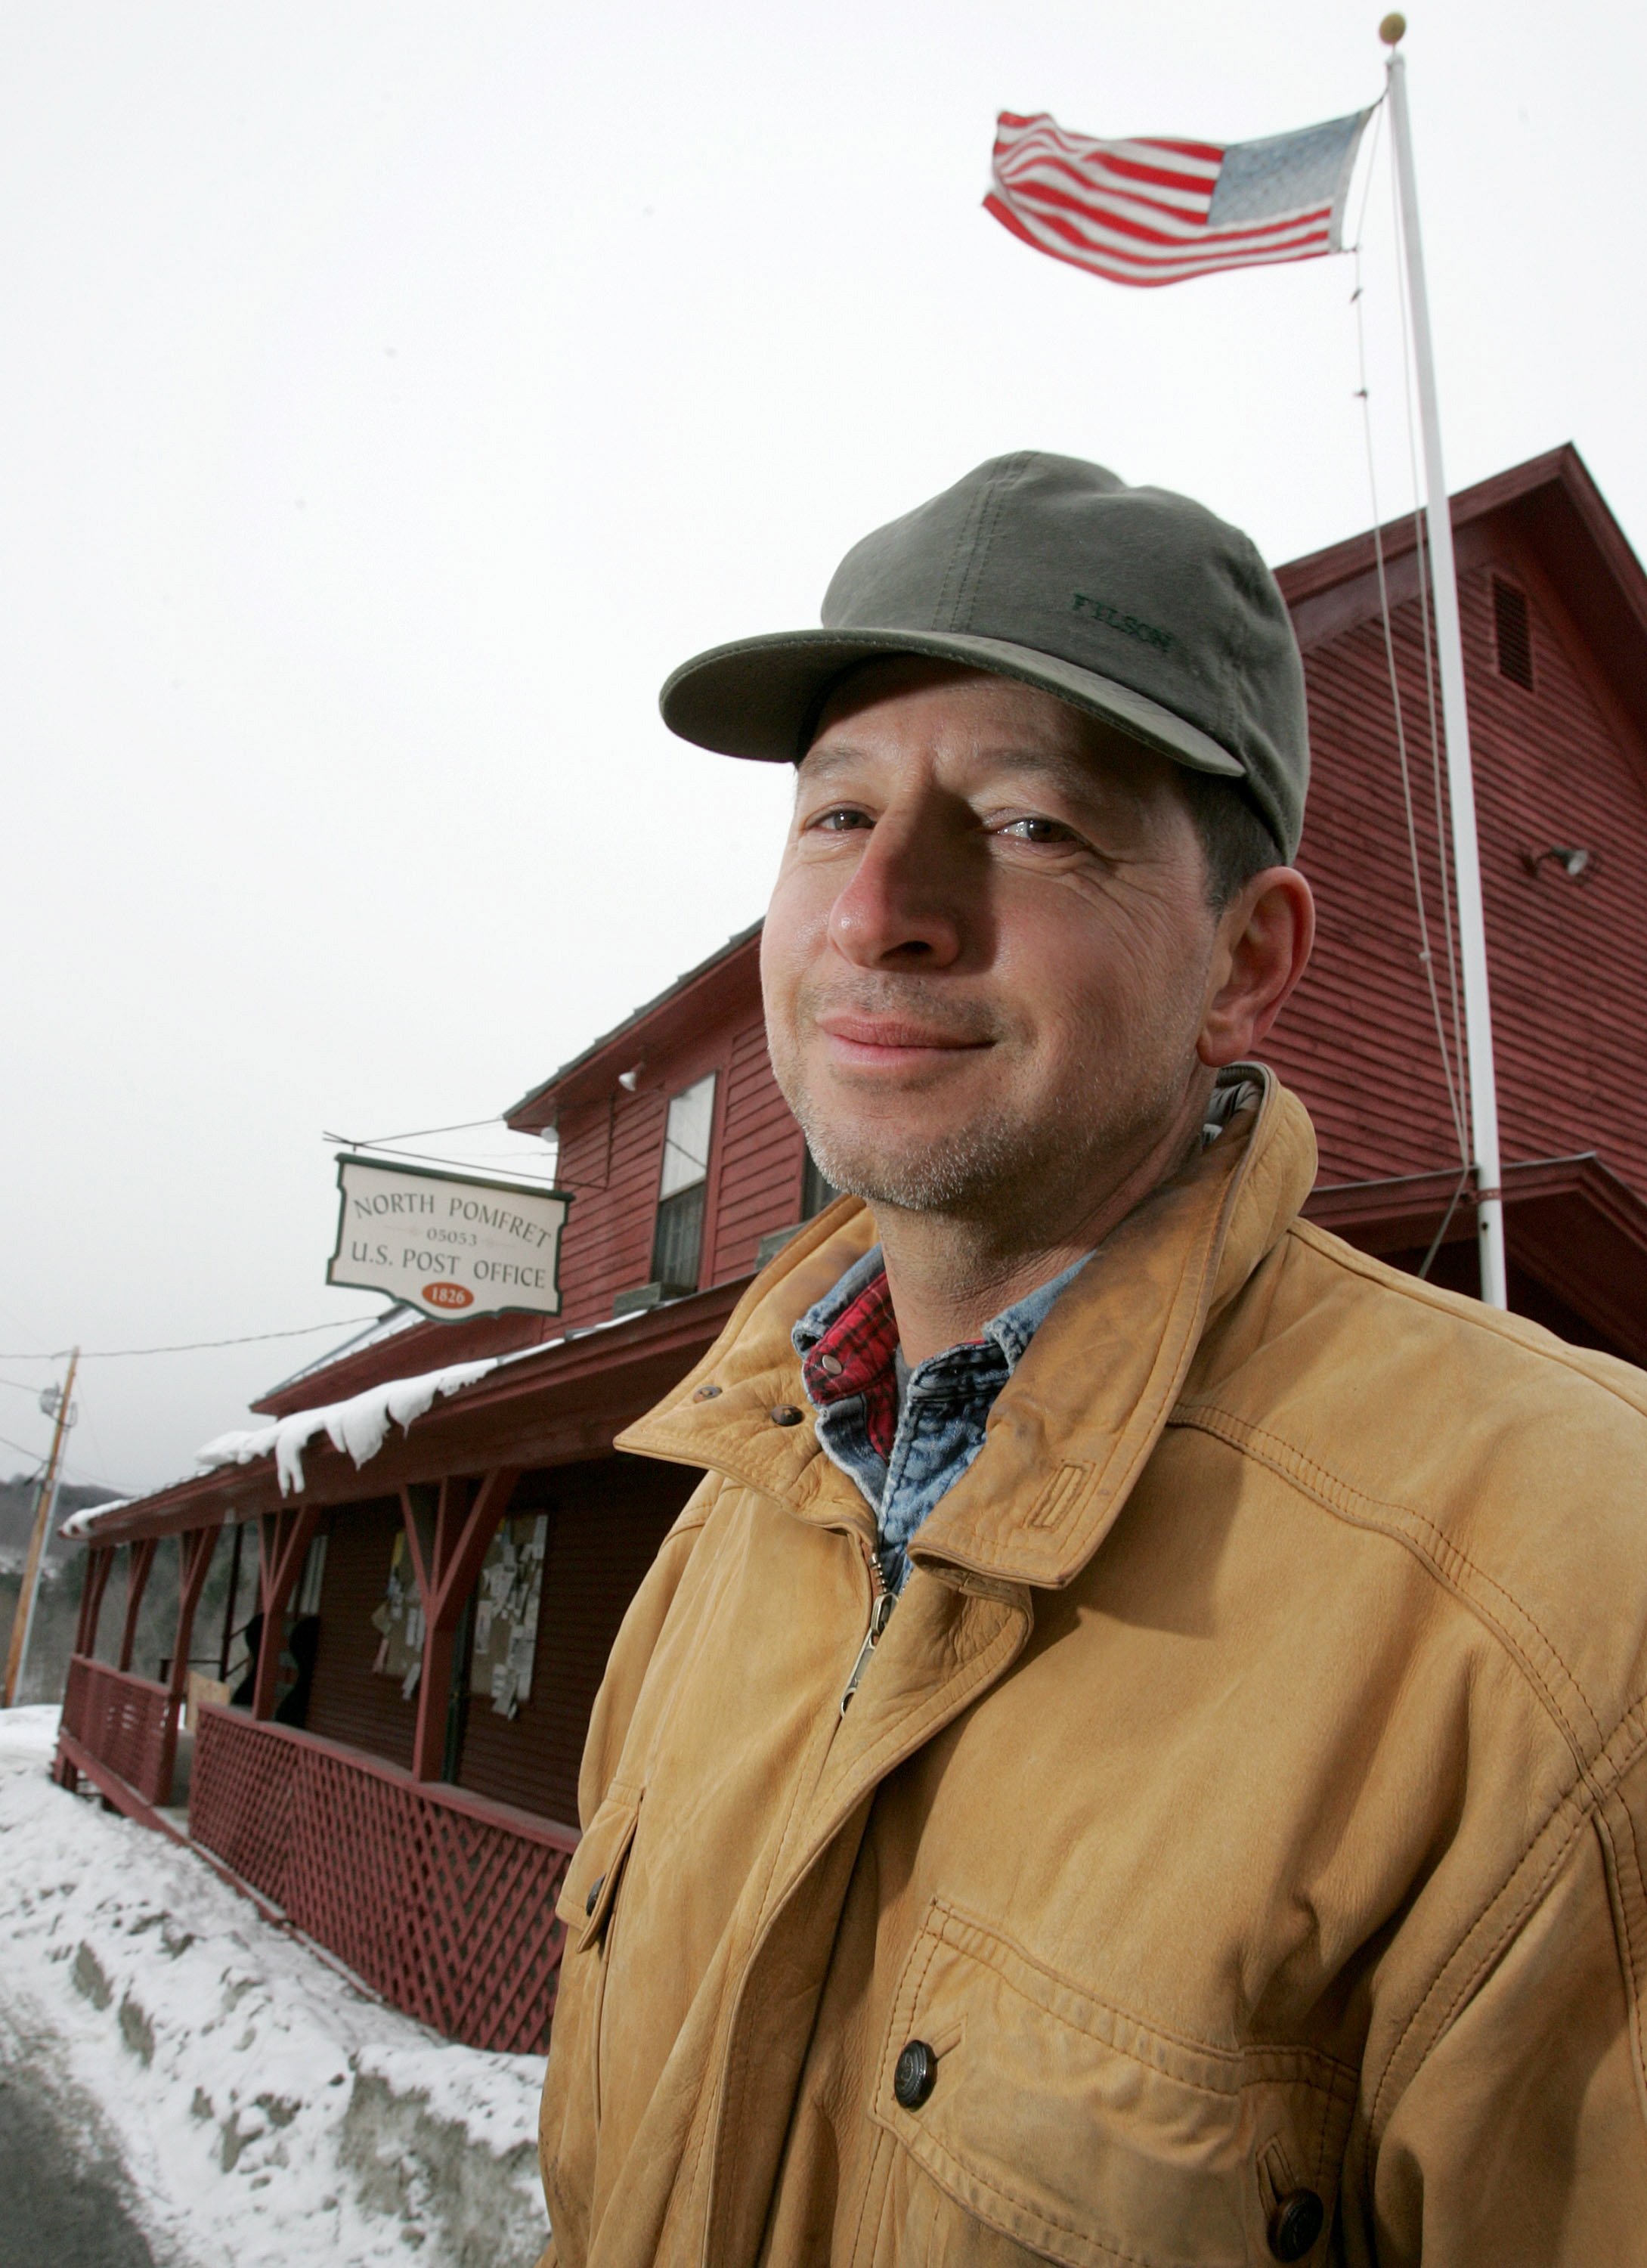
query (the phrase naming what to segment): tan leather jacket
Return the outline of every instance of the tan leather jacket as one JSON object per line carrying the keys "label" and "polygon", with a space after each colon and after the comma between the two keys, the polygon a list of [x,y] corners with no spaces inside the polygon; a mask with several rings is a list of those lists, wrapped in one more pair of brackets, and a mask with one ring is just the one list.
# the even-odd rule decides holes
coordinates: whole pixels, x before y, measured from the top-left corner
{"label": "tan leather jacket", "polygon": [[840,1705],[871,1619],[871,1514],[813,1441],[789,1327],[869,1242],[868,1216],[844,1199],[796,1240],[749,1292],[715,1351],[624,1446],[709,1469],[627,1616],[595,1711],[581,1783],[585,1832],[560,1904],[568,1931],[541,2132],[556,2260],[607,2268],[798,2263],[1228,2268],[1274,2259],[1515,2268],[1647,2262],[1647,2110],[1641,2023],[1647,1975],[1647,1378],[1385,1268],[1298,1219],[1316,1162],[1303,1108],[1268,1079],[1262,1103],[1119,1228],[1047,1319],[992,1413],[985,1449],[914,1540],[915,1572],[844,1718]]}

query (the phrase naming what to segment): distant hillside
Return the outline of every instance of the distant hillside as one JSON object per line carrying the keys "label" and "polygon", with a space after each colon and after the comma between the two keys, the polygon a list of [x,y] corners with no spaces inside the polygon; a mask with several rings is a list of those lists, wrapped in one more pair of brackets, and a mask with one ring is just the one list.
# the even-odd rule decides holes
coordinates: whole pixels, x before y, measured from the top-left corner
{"label": "distant hillside", "polygon": [[[85,1548],[62,1543],[55,1531],[70,1512],[114,1499],[114,1491],[92,1486],[66,1484],[60,1490],[27,1665],[18,1698],[24,1702],[55,1701],[61,1695],[74,1631],[85,1559]],[[18,1475],[0,1483],[0,1663],[4,1662],[21,1584],[21,1575],[34,1513],[37,1482],[33,1476]],[[168,1570],[168,1578],[152,1585],[157,1627],[164,1628],[165,1616],[175,1614],[176,1586],[174,1571]],[[7,2257],[0,2242],[0,2260]]]}
{"label": "distant hillside", "polygon": [[[33,1519],[37,1485],[34,1476],[19,1474],[0,1483],[0,1562],[16,1559],[26,1550]],[[54,1530],[70,1512],[114,1499],[114,1492],[99,1487],[65,1483],[60,1490]],[[48,1547],[54,1557],[62,1557],[71,1549],[53,1534]]]}
{"label": "distant hillside", "polygon": [[[24,1702],[54,1702],[62,1696],[88,1555],[84,1547],[55,1540],[45,1568],[20,1697]],[[239,1633],[257,1603],[257,1546],[255,1530],[239,1566],[236,1599],[228,1600],[232,1553],[225,1548],[216,1550],[195,1617],[193,1661],[217,1675],[226,1631]],[[176,1643],[180,1554],[176,1538],[163,1539],[143,1594],[135,1637],[132,1667],[140,1676],[158,1677]],[[4,1661],[21,1587],[21,1573],[33,1506],[34,1483],[24,1475],[0,1484],[0,1664]],[[118,1654],[130,1555],[119,1550],[104,1602],[96,1651],[100,1659],[112,1662]],[[111,1491],[85,1485],[65,1486],[59,1495],[58,1522],[72,1510],[114,1499]],[[11,2258],[0,2227],[0,2268]],[[231,1649],[230,1660],[244,1661],[244,1645]]]}

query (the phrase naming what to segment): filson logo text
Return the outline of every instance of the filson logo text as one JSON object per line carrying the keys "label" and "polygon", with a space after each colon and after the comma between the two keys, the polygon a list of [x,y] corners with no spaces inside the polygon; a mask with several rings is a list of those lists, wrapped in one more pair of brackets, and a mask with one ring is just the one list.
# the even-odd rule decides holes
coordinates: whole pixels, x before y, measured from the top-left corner
{"label": "filson logo text", "polygon": [[1093,599],[1077,592],[1072,595],[1071,608],[1102,622],[1119,632],[1164,652],[1170,650],[1176,643],[1173,634],[1150,623],[1133,615],[1122,612],[1107,601]]}

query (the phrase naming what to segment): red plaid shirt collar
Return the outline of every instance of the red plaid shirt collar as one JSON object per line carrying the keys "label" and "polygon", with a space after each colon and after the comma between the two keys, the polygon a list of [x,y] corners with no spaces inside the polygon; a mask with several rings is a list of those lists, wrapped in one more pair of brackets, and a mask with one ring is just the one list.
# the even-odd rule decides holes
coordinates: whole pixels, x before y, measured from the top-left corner
{"label": "red plaid shirt collar", "polygon": [[821,1408],[856,1395],[864,1396],[864,1425],[872,1448],[884,1461],[891,1458],[899,1422],[896,1364],[899,1338],[885,1267],[881,1265],[851,1296],[803,1357],[802,1370],[806,1391],[815,1407]]}

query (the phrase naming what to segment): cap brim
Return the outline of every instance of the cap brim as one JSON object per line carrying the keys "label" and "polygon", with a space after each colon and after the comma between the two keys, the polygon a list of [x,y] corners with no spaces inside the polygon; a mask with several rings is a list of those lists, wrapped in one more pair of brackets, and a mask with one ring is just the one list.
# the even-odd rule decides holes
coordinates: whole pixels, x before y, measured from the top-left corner
{"label": "cap brim", "polygon": [[980,636],[889,629],[817,630],[766,635],[712,649],[682,664],[666,680],[658,700],[665,722],[675,734],[712,751],[754,760],[795,762],[803,752],[801,741],[832,681],[853,665],[884,655],[911,654],[948,660],[1037,687],[1105,721],[1135,740],[1191,769],[1227,777],[1245,777],[1242,762],[1201,730],[1130,687],[1036,649]]}

